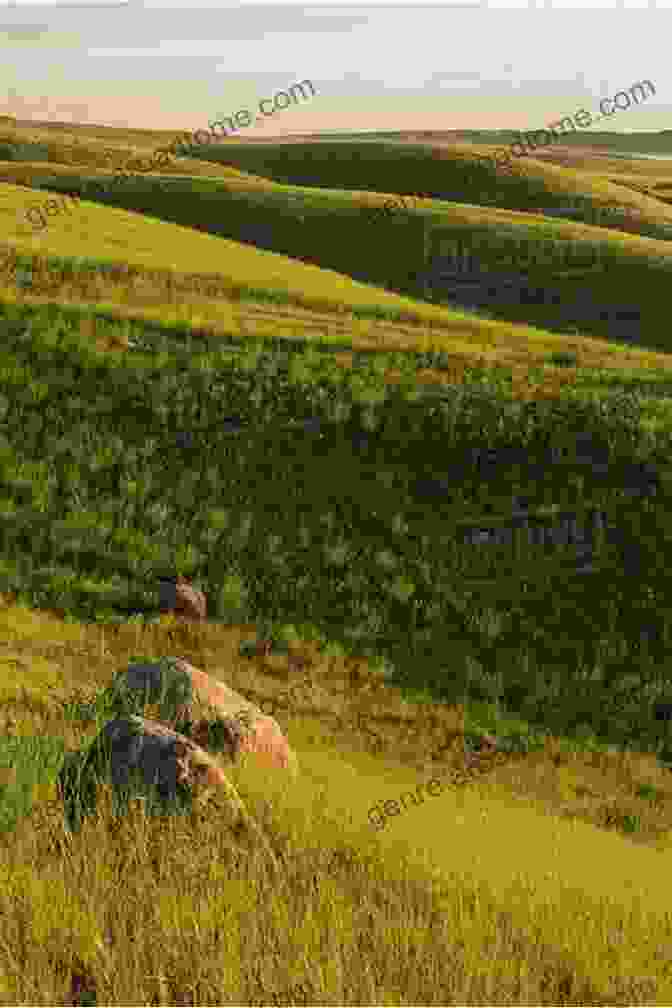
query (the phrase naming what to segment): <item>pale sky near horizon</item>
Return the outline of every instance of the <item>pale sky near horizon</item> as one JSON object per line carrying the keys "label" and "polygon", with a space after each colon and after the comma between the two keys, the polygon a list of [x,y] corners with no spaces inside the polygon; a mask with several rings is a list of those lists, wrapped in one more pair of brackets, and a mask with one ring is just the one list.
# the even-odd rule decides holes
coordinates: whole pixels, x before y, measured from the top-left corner
{"label": "pale sky near horizon", "polygon": [[[669,54],[672,0],[658,0],[656,9],[646,0],[625,0],[625,9],[614,0],[589,10],[553,7],[532,8],[532,0],[511,0],[506,9],[496,0],[485,6],[430,6],[244,5],[200,0],[195,8],[173,0],[129,0],[116,6],[68,5],[62,0],[17,0],[0,3],[0,113],[20,118],[192,132],[247,108],[259,122],[237,134],[257,137],[331,130],[536,129],[584,108],[597,117],[599,101],[644,80],[651,80],[657,93],[601,121],[599,128],[625,133],[672,128],[672,70]],[[306,79],[312,81],[316,95],[264,119],[257,102]]]}

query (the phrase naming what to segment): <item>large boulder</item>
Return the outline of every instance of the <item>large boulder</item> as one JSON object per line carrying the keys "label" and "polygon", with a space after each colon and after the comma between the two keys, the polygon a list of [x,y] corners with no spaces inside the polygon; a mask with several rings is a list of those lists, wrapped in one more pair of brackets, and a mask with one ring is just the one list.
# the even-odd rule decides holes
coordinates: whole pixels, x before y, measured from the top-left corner
{"label": "large boulder", "polygon": [[110,744],[111,760],[111,782],[115,791],[120,794],[132,792],[131,777],[135,770],[139,775],[138,783],[142,794],[149,792],[155,787],[160,798],[165,802],[177,799],[178,785],[196,791],[201,787],[220,788],[225,792],[238,812],[242,812],[242,805],[224,771],[210,754],[197,745],[195,741],[156,721],[135,716],[128,718],[118,718],[106,723],[102,730]]}
{"label": "large boulder", "polygon": [[197,716],[196,702],[214,710],[218,719],[236,723],[240,729],[240,740],[235,756],[241,753],[252,753],[261,765],[289,770],[295,776],[299,770],[296,757],[276,720],[265,714],[254,704],[225,684],[180,658],[166,658],[162,662],[131,665],[116,679],[115,684],[143,695],[146,703],[169,703],[172,709],[165,708],[161,718],[173,727],[180,723],[191,722],[200,739],[204,739],[208,723]]}
{"label": "large boulder", "polygon": [[132,715],[117,717],[107,722],[84,753],[67,753],[58,781],[58,796],[67,804],[78,800],[85,814],[94,811],[96,789],[99,782],[108,781],[112,786],[117,807],[126,807],[130,798],[151,796],[153,801],[158,801],[163,813],[169,812],[169,802],[174,812],[204,785],[210,788],[220,787],[228,796],[231,792],[231,786],[225,773],[212,756],[199,747],[195,741],[156,721]]}
{"label": "large boulder", "polygon": [[[274,867],[279,867],[266,838],[249,814],[223,767],[192,739],[156,721],[136,716],[116,718],[106,723],[86,753],[69,753],[59,776],[58,793],[64,804],[70,828],[77,831],[83,814],[90,814],[95,810],[97,784],[107,780],[113,788],[115,815],[127,811],[129,800],[140,797],[148,802],[147,813],[165,815],[191,811],[194,801],[202,807],[213,794],[222,797],[234,828],[243,827],[259,839]],[[235,758],[236,734],[233,730],[230,758]]]}

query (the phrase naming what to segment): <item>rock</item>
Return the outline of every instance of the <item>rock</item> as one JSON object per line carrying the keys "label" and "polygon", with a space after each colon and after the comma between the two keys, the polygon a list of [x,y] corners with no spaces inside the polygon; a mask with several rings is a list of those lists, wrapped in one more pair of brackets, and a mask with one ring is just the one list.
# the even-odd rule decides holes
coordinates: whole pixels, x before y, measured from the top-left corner
{"label": "rock", "polygon": [[480,752],[491,752],[496,750],[498,743],[497,737],[489,734],[485,734],[481,737],[480,744]]}
{"label": "rock", "polygon": [[[59,781],[59,795],[67,804],[75,801],[74,791],[82,788],[87,792],[85,813],[95,811],[95,789],[99,781],[108,780],[112,787],[116,814],[127,811],[129,799],[140,797],[148,801],[148,814],[171,814],[191,810],[194,801],[202,807],[214,793],[222,796],[231,814],[231,827],[244,827],[259,838],[275,868],[278,864],[267,840],[249,814],[225,771],[216,760],[192,739],[156,721],[136,716],[115,718],[106,723],[87,754],[70,753]],[[83,782],[75,781],[75,766],[89,764]],[[78,814],[75,829],[82,819]]]}
{"label": "rock", "polygon": [[96,346],[98,350],[105,351],[121,351],[129,349],[129,339],[126,334],[119,332],[114,332],[110,333],[103,333],[99,335],[96,341]]}
{"label": "rock", "polygon": [[256,639],[256,640],[242,644],[239,649],[240,656],[249,657],[266,657],[272,654],[274,643],[273,639]]}
{"label": "rock", "polygon": [[264,714],[258,707],[230,688],[182,659],[176,658],[174,662],[178,670],[189,675],[193,690],[198,699],[214,708],[220,718],[234,718],[240,722],[244,730],[240,743],[240,751],[254,753],[260,762],[266,765],[289,770],[295,775],[299,769],[295,755],[275,719]]}
{"label": "rock", "polygon": [[159,601],[162,614],[171,612],[179,619],[190,621],[201,621],[206,619],[207,606],[205,595],[193,587],[190,581],[180,574],[176,577],[161,578],[159,585]]}
{"label": "rock", "polygon": [[497,737],[489,734],[485,734],[480,737],[477,749],[473,750],[465,749],[465,762],[468,767],[477,767],[481,765],[481,760],[490,756],[494,756],[498,751],[499,742]]}
{"label": "rock", "polygon": [[176,801],[178,786],[189,787],[193,792],[203,786],[223,789],[239,816],[244,810],[226,774],[213,757],[191,739],[156,721],[134,716],[129,718],[118,718],[106,723],[102,731],[111,748],[111,783],[116,793],[134,796],[130,778],[134,770],[138,772],[143,780],[135,785],[140,786],[143,794],[155,788],[163,802]]}
{"label": "rock", "polygon": [[180,658],[169,658],[163,666],[158,663],[130,666],[116,681],[125,683],[129,689],[144,691],[146,703],[155,703],[167,699],[172,702],[172,717],[162,713],[162,718],[173,725],[189,721],[199,724],[199,730],[203,731],[203,723],[196,718],[193,703],[197,701],[209,705],[220,719],[237,721],[242,730],[238,752],[254,753],[261,764],[287,770],[294,775],[299,771],[296,757],[276,720],[264,714],[257,706],[229,687]]}

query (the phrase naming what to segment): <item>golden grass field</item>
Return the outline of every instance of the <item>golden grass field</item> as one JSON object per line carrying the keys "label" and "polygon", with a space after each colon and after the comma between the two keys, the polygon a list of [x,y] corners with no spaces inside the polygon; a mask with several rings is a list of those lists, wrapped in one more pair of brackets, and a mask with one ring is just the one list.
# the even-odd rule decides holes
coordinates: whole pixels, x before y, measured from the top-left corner
{"label": "golden grass field", "polygon": [[[262,848],[227,824],[227,812],[214,800],[187,818],[149,819],[136,802],[127,821],[112,818],[108,785],[102,785],[98,812],[74,838],[67,835],[53,787],[38,788],[34,806],[11,834],[0,834],[2,973],[2,1003],[63,1003],[73,967],[97,988],[100,1003],[270,1003],[294,984],[305,984],[313,1004],[383,1003],[664,1004],[671,994],[669,909],[664,881],[670,857],[672,787],[654,758],[633,755],[565,753],[553,738],[541,754],[497,758],[477,771],[466,771],[455,741],[461,713],[430,702],[416,708],[355,659],[318,657],[309,641],[294,647],[309,662],[299,676],[283,659],[240,659],[236,649],[250,628],[153,626],[87,627],[65,624],[55,616],[9,605],[0,610],[3,721],[7,735],[63,738],[68,749],[78,749],[92,734],[65,717],[58,703],[74,696],[92,697],[134,653],[181,655],[259,703],[295,687],[296,706],[277,715],[300,759],[301,777],[290,789],[243,762],[231,775],[249,812],[261,826],[277,857],[281,875],[272,874]],[[366,814],[373,804],[402,795],[430,778],[442,781],[441,794],[374,830]],[[626,815],[641,817],[638,833],[625,837],[609,824]],[[637,795],[646,786],[658,789],[655,803]]]}
{"label": "golden grass field", "polygon": [[[302,701],[276,715],[299,758],[302,776],[289,787],[244,762],[232,771],[233,783],[276,854],[279,869],[272,869],[255,840],[232,829],[216,797],[186,818],[151,819],[138,803],[124,821],[113,819],[108,785],[102,785],[98,811],[74,837],[66,833],[54,787],[37,787],[31,811],[0,839],[0,1004],[69,1004],[75,978],[103,1004],[288,1004],[303,984],[302,1004],[669,1004],[672,1000],[672,918],[667,880],[672,869],[672,783],[652,755],[567,752],[562,740],[549,738],[543,753],[495,757],[473,770],[465,768],[461,709],[405,699],[362,660],[320,656],[310,641],[294,642],[308,664],[300,674],[283,659],[241,659],[237,649],[251,627],[211,625],[98,626],[66,623],[58,614],[24,609],[5,596],[0,605],[0,716],[5,737],[58,738],[72,751],[92,737],[90,726],[65,718],[62,703],[96,694],[134,654],[180,655],[255,701],[280,697],[291,685]],[[47,196],[26,188],[36,166],[5,162],[0,164],[0,209],[5,255],[32,255],[38,293],[25,294],[3,275],[0,288],[2,303],[57,303],[82,308],[82,330],[97,338],[96,313],[188,324],[197,331],[351,341],[354,349],[442,348],[455,356],[451,372],[420,371],[417,380],[459,382],[466,364],[505,362],[514,365],[513,394],[521,399],[570,393],[576,368],[546,368],[541,378],[533,368],[553,349],[575,350],[580,367],[627,373],[670,370],[670,355],[480,318],[404,298],[318,267],[124,210],[82,200],[77,212],[59,217],[37,238],[21,228],[24,203]],[[48,140],[63,163],[52,174],[83,166],[110,171],[126,156],[168,142],[165,134],[92,128],[11,131]],[[398,796],[431,777],[442,781],[442,793],[375,830],[366,816],[373,803]],[[48,256],[89,257],[138,269],[132,284],[103,274],[65,280],[45,264]],[[217,177],[232,185],[267,187],[270,183],[189,159],[174,173]],[[523,212],[454,204],[444,211],[460,220],[524,219]],[[617,233],[625,256],[670,255],[668,243]],[[239,299],[234,290],[242,283],[287,294],[287,304]],[[593,186],[614,196],[597,163],[592,172],[572,176],[576,191]],[[632,193],[632,205],[660,220],[672,220],[672,208]],[[524,172],[548,172],[564,186],[573,172],[528,160]],[[358,319],[356,309],[374,305],[390,313],[379,320]],[[0,768],[3,788],[16,786],[12,764]],[[616,827],[628,816],[641,824],[631,835]],[[339,364],[350,366],[350,354],[338,352]],[[354,195],[376,204],[379,193]],[[564,222],[567,233],[587,227]]]}

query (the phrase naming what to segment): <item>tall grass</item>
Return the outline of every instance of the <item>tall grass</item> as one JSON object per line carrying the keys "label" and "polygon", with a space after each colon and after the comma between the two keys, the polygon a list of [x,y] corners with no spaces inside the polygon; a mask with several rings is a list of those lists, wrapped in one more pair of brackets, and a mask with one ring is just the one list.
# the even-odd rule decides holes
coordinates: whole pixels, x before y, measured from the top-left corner
{"label": "tall grass", "polygon": [[[182,510],[204,495],[211,473],[188,459],[166,461],[146,434],[135,444],[110,433],[94,453],[86,440],[84,371],[98,366],[98,422],[131,380],[101,366],[110,353],[128,354],[153,377],[143,387],[143,403],[167,409],[158,371],[180,347],[201,377],[199,408],[215,407],[204,386],[215,357],[203,352],[214,337],[311,339],[335,358],[321,385],[351,371],[354,392],[365,392],[357,352],[366,349],[378,384],[484,384],[514,409],[526,399],[570,399],[579,417],[584,400],[634,388],[651,395],[643,403],[663,429],[650,436],[663,451],[669,420],[663,394],[669,371],[669,355],[482,319],[421,303],[339,275],[179,226],[83,201],[89,221],[64,231],[50,229],[38,243],[8,227],[10,253],[43,289],[28,291],[10,279],[1,292],[7,339],[19,329],[59,365],[50,379],[4,353],[2,418],[20,401],[26,413],[14,459],[0,440],[2,477],[0,577],[28,578],[54,530],[61,545],[80,551],[81,571],[59,562],[41,573],[61,592],[56,612],[0,597],[0,1004],[453,1004],[669,1004],[672,991],[668,878],[672,813],[669,773],[652,753],[598,739],[595,723],[575,723],[572,735],[550,730],[556,700],[594,691],[607,662],[622,662],[613,685],[632,703],[643,688],[623,662],[665,678],[666,667],[629,648],[618,626],[599,638],[596,624],[581,668],[561,648],[589,613],[565,585],[538,577],[529,609],[540,625],[557,618],[547,650],[561,654],[548,678],[544,660],[499,648],[498,683],[510,686],[517,675],[540,695],[550,686],[545,726],[489,697],[447,703],[420,680],[421,656],[405,670],[345,648],[295,612],[292,627],[267,624],[291,640],[292,654],[253,657],[242,645],[268,621],[241,622],[242,569],[223,579],[215,619],[188,627],[173,620],[83,623],[74,606],[76,591],[119,598],[169,539],[186,566],[194,562],[195,524],[183,550],[165,523],[165,499],[179,490]],[[105,771],[89,777],[89,812],[74,831],[57,790],[58,773],[95,749],[113,678],[138,656],[183,656],[260,705],[269,703],[300,762],[299,780],[264,771],[247,758],[227,772],[247,815],[235,817],[225,794],[202,795],[173,814],[160,814],[139,797],[122,814]],[[501,627],[495,594],[511,606],[511,588],[504,577],[460,599],[469,620],[494,640]],[[121,447],[126,453],[118,494],[87,501],[81,466],[114,463]],[[87,547],[111,530],[116,515],[113,563],[128,565],[126,583],[83,567]],[[54,455],[80,438],[58,476],[76,504],[47,529]],[[91,127],[74,165],[104,164],[104,144],[132,145],[131,133],[98,137]],[[15,186],[0,186],[2,220],[14,221],[28,194]],[[56,336],[75,331],[91,350],[80,359],[57,357]],[[529,207],[535,172],[527,167],[505,197]],[[463,641],[440,639],[453,676],[468,663]],[[437,553],[439,540],[423,533],[409,551],[420,568]],[[537,197],[546,199],[554,177],[558,201],[578,180],[545,171]],[[142,505],[145,481],[164,471],[163,501]],[[54,454],[18,458],[45,428]],[[438,794],[418,805],[396,800],[432,780]],[[228,528],[220,498],[208,512],[209,534]],[[261,573],[282,559],[277,536],[268,536]],[[184,174],[233,174],[233,169],[183,162]],[[393,565],[394,556],[371,541],[371,569]],[[77,394],[63,413],[56,387],[74,381]],[[497,753],[476,755],[483,733],[498,735]],[[28,502],[34,526],[9,540]],[[613,587],[606,577],[590,602],[607,604]],[[475,207],[471,218],[452,221],[479,230],[487,218]],[[620,577],[638,619],[645,601]],[[407,160],[416,187],[429,158]],[[172,393],[188,406],[188,368]],[[377,466],[386,495],[394,491],[396,474]],[[375,830],[369,814],[374,804],[386,810],[384,828]],[[250,375],[267,363],[256,347],[247,363]],[[140,501],[142,520],[155,522],[151,537],[131,516]],[[149,148],[165,139],[148,131],[134,139]],[[309,367],[295,359],[292,374],[308,383]],[[57,144],[51,130],[22,141]],[[647,599],[664,623],[665,598]],[[646,529],[662,528],[660,516],[648,509]],[[353,556],[342,567],[344,581],[357,573]],[[380,162],[370,190],[384,193]],[[409,587],[402,577],[395,582],[400,606]],[[212,558],[218,578],[226,561],[223,551]],[[339,471],[334,490],[343,497],[347,482]],[[332,458],[319,472],[334,479]],[[381,490],[369,510],[384,507]]]}

